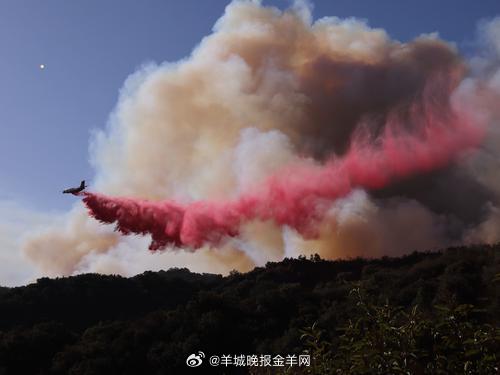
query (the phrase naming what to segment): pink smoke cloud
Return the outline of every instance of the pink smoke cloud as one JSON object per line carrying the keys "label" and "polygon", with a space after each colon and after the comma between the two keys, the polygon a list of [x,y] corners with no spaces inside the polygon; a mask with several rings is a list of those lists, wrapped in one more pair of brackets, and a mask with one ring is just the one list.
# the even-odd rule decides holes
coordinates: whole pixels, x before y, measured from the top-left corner
{"label": "pink smoke cloud", "polygon": [[169,246],[198,248],[206,244],[215,245],[225,238],[237,236],[242,223],[253,220],[271,220],[279,225],[291,227],[307,238],[313,238],[317,233],[319,224],[334,201],[349,194],[355,188],[378,189],[388,186],[393,181],[444,167],[458,158],[466,151],[479,146],[485,134],[485,127],[472,120],[466,114],[453,112],[444,115],[435,110],[423,110],[423,114],[413,116],[409,121],[415,124],[416,131],[403,130],[401,120],[394,116],[386,125],[382,135],[371,142],[369,135],[359,133],[344,156],[332,158],[322,165],[312,165],[306,162],[287,166],[257,186],[252,187],[235,199],[212,201],[197,201],[187,204],[181,204],[170,200],[160,201],[151,201],[132,198],[115,197],[89,192],[81,193],[91,216],[103,223],[116,223],[116,229],[123,234],[149,234],[153,237],[149,249],[156,250]]}

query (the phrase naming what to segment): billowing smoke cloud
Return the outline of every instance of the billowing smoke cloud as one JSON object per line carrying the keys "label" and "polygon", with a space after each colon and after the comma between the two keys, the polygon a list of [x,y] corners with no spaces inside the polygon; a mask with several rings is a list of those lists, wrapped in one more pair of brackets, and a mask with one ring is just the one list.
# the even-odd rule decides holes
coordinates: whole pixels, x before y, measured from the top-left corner
{"label": "billowing smoke cloud", "polygon": [[89,209],[92,216],[104,223],[117,223],[117,230],[124,234],[148,234],[152,236],[151,250],[161,249],[168,245],[198,248],[205,244],[217,245],[223,237],[236,237],[243,222],[255,220],[271,220],[280,226],[287,226],[307,237],[318,235],[317,230],[332,202],[360,187],[369,189],[386,187],[393,180],[418,173],[431,171],[444,166],[465,150],[479,145],[483,138],[484,127],[468,123],[466,114],[449,116],[443,124],[437,118],[436,109],[419,115],[426,120],[421,129],[421,137],[397,133],[402,126],[396,121],[386,125],[384,134],[379,140],[379,145],[373,146],[367,141],[353,143],[346,155],[338,159],[333,159],[322,166],[304,165],[292,165],[272,176],[254,189],[231,201],[198,201],[183,206],[171,201],[154,202],[136,199],[117,198],[91,193],[83,193],[83,200]]}
{"label": "billowing smoke cloud", "polygon": [[478,182],[490,190],[493,196],[487,204],[488,215],[480,225],[469,229],[466,237],[467,241],[494,243],[500,241],[500,176],[498,172],[500,165],[500,108],[498,104],[500,100],[500,16],[490,21],[479,23],[479,35],[482,45],[481,54],[473,59],[470,65],[475,74],[482,77],[482,80],[466,79],[461,86],[458,94],[467,97],[470,91],[476,92],[480,89],[487,92],[487,96],[475,96],[469,99],[474,107],[482,109],[483,116],[489,116],[491,125],[488,130],[488,134],[481,150],[469,161],[468,172],[476,178]]}
{"label": "billowing smoke cloud", "polygon": [[13,199],[6,199],[2,197],[0,201],[0,241],[0,282],[2,286],[14,286],[27,283],[34,280],[40,276],[40,272],[31,264],[26,261],[24,254],[19,251],[19,249],[25,236],[43,228],[48,223],[54,223],[54,221],[60,224],[57,220],[61,213],[42,213],[16,203]]}
{"label": "billowing smoke cloud", "polygon": [[[97,132],[91,146],[91,157],[97,172],[93,189],[104,194],[87,194],[84,199],[96,217],[106,222],[118,221],[121,232],[146,233],[153,238],[119,235],[87,215],[79,203],[71,214],[67,228],[54,228],[25,242],[25,252],[50,275],[92,271],[128,274],[171,266],[187,266],[197,271],[227,272],[234,268],[242,270],[287,256],[319,252],[324,257],[396,255],[417,249],[431,249],[457,241],[496,240],[498,181],[492,177],[499,150],[493,147],[498,116],[494,104],[498,97],[498,44],[497,21],[483,27],[492,52],[468,66],[452,46],[432,35],[422,36],[408,43],[393,41],[382,29],[370,29],[365,23],[352,19],[324,18],[313,23],[306,6],[296,6],[284,12],[252,2],[237,1],[229,5],[210,36],[205,37],[189,58],[173,64],[145,66],[126,81],[106,132]],[[152,254],[145,250],[150,239],[154,248],[167,247],[167,251]],[[475,154],[486,130],[487,146]],[[182,251],[191,248],[202,248],[194,252]]]}

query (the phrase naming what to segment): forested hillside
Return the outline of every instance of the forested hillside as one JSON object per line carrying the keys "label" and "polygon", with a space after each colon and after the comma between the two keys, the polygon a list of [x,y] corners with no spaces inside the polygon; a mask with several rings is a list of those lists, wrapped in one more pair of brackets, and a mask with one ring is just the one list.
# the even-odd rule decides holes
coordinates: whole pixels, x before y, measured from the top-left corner
{"label": "forested hillside", "polygon": [[[201,350],[208,356],[230,354],[312,354],[311,367],[299,369],[306,373],[334,373],[334,367],[355,373],[375,373],[359,364],[364,355],[374,355],[362,340],[385,331],[378,318],[403,330],[394,343],[395,348],[401,346],[401,338],[412,332],[416,338],[409,344],[421,363],[439,363],[438,353],[460,353],[466,349],[451,344],[443,349],[444,339],[437,342],[434,333],[427,343],[422,341],[434,330],[449,329],[450,315],[466,328],[464,336],[486,331],[486,347],[456,357],[460,367],[469,360],[469,373],[488,371],[499,356],[500,289],[497,276],[500,272],[500,246],[478,246],[467,248],[453,248],[441,252],[415,253],[400,258],[362,259],[327,261],[316,257],[282,260],[244,274],[234,272],[227,276],[191,273],[186,269],[150,272],[130,278],[89,274],[57,279],[43,278],[28,286],[0,289],[0,374],[177,374],[186,372],[213,373],[265,373],[265,369],[242,367],[214,368],[205,363],[199,369],[186,367],[186,357]],[[355,353],[354,342],[362,357],[344,355],[342,364],[335,356],[345,350]],[[415,319],[428,324],[418,332],[415,326]],[[389,327],[384,340],[384,346],[395,329]],[[398,369],[381,369],[381,373],[398,373]],[[409,371],[425,372],[430,369],[411,367]],[[412,322],[411,331],[404,331],[407,323]]]}

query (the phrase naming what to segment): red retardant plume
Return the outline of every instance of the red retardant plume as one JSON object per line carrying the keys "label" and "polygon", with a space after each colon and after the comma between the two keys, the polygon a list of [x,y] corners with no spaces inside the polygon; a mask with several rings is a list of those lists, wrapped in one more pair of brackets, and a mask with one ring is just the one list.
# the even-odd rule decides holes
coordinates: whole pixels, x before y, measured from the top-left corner
{"label": "red retardant plume", "polygon": [[288,166],[259,185],[242,194],[238,198],[224,201],[198,201],[187,204],[180,204],[170,200],[160,201],[151,201],[132,198],[114,197],[88,192],[81,193],[91,216],[103,223],[116,223],[116,229],[123,234],[150,234],[153,238],[149,249],[156,250],[172,245],[183,247],[199,248],[205,244],[215,245],[226,237],[237,236],[241,223],[252,220],[272,220],[279,225],[291,227],[307,238],[315,237],[320,223],[333,201],[348,194],[355,188],[376,189],[385,187],[395,180],[444,167],[462,155],[464,151],[477,147],[484,137],[485,129],[464,116],[450,115],[445,121],[428,114],[420,123],[418,132],[402,131],[396,120],[391,120],[378,140],[370,141],[368,136],[356,138],[347,153],[343,157],[332,158],[321,166],[302,163]]}

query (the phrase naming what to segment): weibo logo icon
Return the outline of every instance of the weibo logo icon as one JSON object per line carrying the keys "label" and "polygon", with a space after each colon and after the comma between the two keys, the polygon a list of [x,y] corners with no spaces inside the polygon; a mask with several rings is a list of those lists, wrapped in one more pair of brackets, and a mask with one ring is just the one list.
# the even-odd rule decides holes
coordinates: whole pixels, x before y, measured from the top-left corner
{"label": "weibo logo icon", "polygon": [[201,365],[202,363],[202,359],[205,358],[205,354],[201,351],[199,351],[198,354],[193,353],[187,357],[186,362],[187,366],[192,367],[197,367]]}

